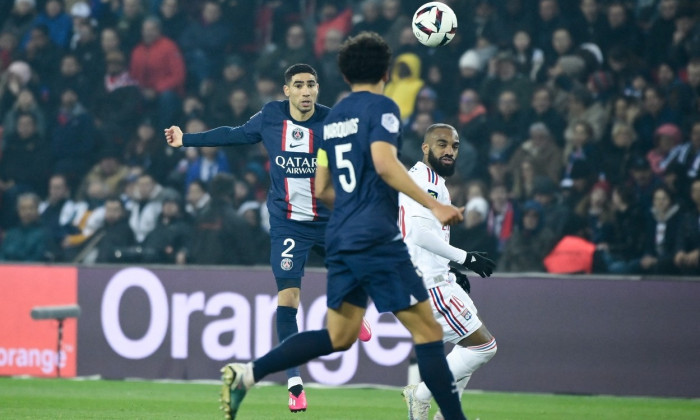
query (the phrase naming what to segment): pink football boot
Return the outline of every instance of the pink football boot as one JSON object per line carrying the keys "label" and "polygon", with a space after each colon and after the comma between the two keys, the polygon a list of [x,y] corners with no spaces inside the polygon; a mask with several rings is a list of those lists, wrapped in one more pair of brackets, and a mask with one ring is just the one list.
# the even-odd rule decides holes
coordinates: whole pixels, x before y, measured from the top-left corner
{"label": "pink football boot", "polygon": [[358,339],[364,342],[366,342],[370,340],[372,336],[372,333],[371,328],[369,322],[365,319],[363,317],[363,319],[360,331],[358,335]]}
{"label": "pink football boot", "polygon": [[289,408],[292,413],[303,412],[301,411],[306,411],[307,407],[307,402],[305,394],[305,391],[302,391],[298,397],[295,397],[293,393],[289,392]]}

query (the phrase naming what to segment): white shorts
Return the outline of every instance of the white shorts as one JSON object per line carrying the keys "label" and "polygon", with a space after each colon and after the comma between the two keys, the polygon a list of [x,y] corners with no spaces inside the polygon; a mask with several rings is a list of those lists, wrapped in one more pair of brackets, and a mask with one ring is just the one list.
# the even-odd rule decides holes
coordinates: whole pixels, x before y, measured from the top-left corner
{"label": "white shorts", "polygon": [[477,315],[477,310],[472,300],[466,292],[456,283],[447,282],[435,287],[428,289],[429,299],[435,318],[443,329],[443,341],[456,344],[466,337],[472,334],[482,326],[482,322]]}

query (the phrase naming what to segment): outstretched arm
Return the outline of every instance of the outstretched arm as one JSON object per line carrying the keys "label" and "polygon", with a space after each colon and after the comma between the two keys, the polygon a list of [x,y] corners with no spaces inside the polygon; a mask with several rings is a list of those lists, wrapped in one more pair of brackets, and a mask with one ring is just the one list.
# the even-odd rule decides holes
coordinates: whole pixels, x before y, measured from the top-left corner
{"label": "outstretched arm", "polygon": [[183,134],[181,130],[178,126],[172,126],[164,130],[167,142],[173,147],[180,147],[184,146],[191,147],[204,147],[209,146],[214,147],[256,143],[261,140],[258,136],[252,135],[248,135],[244,129],[245,126],[231,127],[223,126],[206,131],[197,133],[191,133]]}
{"label": "outstretched arm", "polygon": [[410,232],[412,239],[416,245],[433,253],[443,257],[478,274],[482,277],[488,277],[492,274],[495,267],[495,262],[489,258],[487,253],[479,251],[465,251],[450,245],[437,235],[430,225],[433,222],[421,217],[413,217],[412,220],[416,232]]}

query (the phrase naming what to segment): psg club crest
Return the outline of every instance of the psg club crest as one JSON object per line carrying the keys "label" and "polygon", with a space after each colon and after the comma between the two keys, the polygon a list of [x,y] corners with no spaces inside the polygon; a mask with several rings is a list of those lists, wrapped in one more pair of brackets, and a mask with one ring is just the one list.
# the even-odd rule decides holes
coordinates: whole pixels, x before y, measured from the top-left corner
{"label": "psg club crest", "polygon": [[301,140],[304,136],[304,131],[299,128],[294,128],[292,132],[292,137],[296,140]]}
{"label": "psg club crest", "polygon": [[281,260],[281,264],[280,265],[283,270],[288,271],[292,269],[293,265],[293,261],[289,258],[285,258]]}

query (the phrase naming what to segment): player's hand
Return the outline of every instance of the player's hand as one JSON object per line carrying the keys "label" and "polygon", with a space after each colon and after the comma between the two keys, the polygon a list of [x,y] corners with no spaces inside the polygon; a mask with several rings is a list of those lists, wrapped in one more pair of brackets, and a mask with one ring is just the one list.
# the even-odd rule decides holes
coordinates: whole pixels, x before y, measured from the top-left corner
{"label": "player's hand", "polygon": [[454,274],[456,278],[456,282],[465,292],[469,294],[470,292],[470,283],[468,279],[468,276],[460,270],[452,267],[450,267],[450,272]]}
{"label": "player's hand", "polygon": [[487,257],[487,253],[479,251],[472,251],[468,252],[463,266],[478,274],[483,278],[488,277],[492,274],[495,267],[495,262]]}
{"label": "player's hand", "polygon": [[440,222],[444,226],[455,224],[462,221],[463,217],[464,207],[459,208],[455,207],[456,206],[440,204],[431,210],[433,214]]}
{"label": "player's hand", "polygon": [[164,131],[167,143],[172,147],[178,148],[183,146],[183,134],[181,130],[178,126],[171,126],[171,127],[164,129]]}

